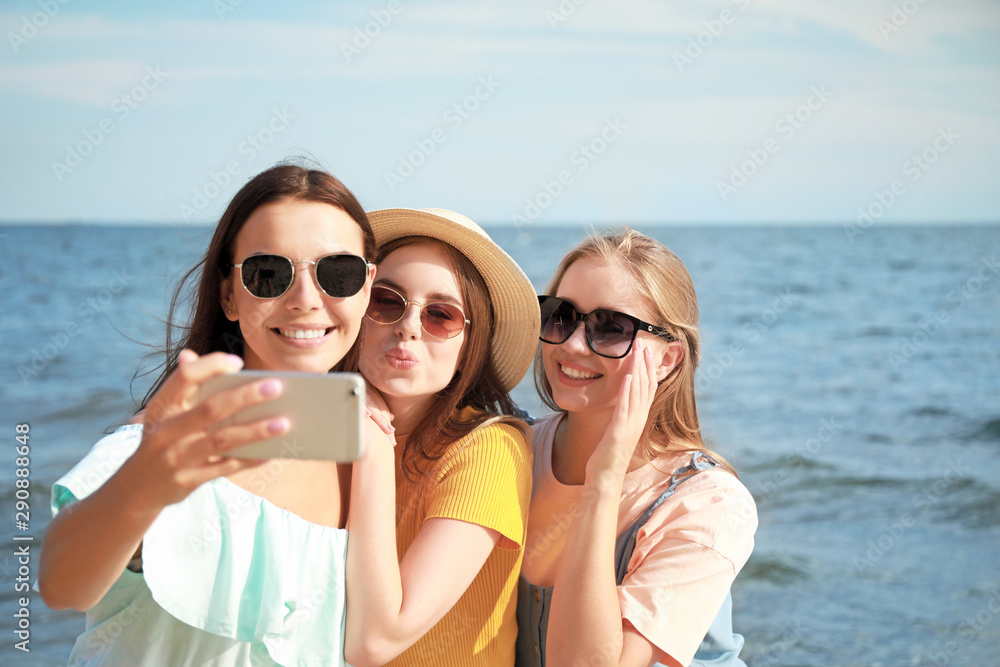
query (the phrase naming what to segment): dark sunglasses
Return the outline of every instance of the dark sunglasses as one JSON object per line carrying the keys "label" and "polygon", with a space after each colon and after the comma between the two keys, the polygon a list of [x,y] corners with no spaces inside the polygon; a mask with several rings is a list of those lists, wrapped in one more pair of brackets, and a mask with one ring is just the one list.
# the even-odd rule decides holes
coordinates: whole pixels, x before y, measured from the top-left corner
{"label": "dark sunglasses", "polygon": [[326,256],[314,261],[293,261],[285,256],[270,254],[261,254],[248,256],[242,263],[229,265],[224,269],[240,268],[241,282],[252,296],[263,299],[273,299],[281,296],[290,288],[294,280],[295,266],[299,264],[308,264],[313,266],[318,284],[324,293],[331,297],[340,298],[352,296],[360,291],[367,278],[369,263],[364,258],[350,254],[335,254]]}
{"label": "dark sunglasses", "polygon": [[420,316],[421,328],[431,336],[441,339],[449,339],[458,335],[469,322],[460,308],[455,305],[447,303],[434,303],[426,304],[413,300],[408,300],[393,289],[383,286],[373,286],[371,293],[371,297],[366,314],[371,320],[381,324],[394,324],[403,317],[409,304],[415,304],[421,307]]}
{"label": "dark sunglasses", "polygon": [[638,331],[643,330],[670,341],[678,340],[664,328],[643,321],[631,315],[607,309],[598,309],[582,315],[569,301],[553,296],[542,295],[538,297],[541,314],[541,330],[539,338],[543,342],[551,344],[561,344],[568,340],[576,329],[579,322],[583,322],[585,326],[585,338],[590,349],[599,356],[615,359],[622,358],[629,354]]}

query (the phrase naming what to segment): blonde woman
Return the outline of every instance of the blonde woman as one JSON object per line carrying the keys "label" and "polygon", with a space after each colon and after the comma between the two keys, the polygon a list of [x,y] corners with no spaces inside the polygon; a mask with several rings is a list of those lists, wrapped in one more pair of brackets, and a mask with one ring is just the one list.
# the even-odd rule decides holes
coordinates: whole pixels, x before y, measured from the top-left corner
{"label": "blonde woman", "polygon": [[555,666],[589,664],[633,666],[706,664],[738,666],[742,638],[730,631],[729,587],[751,553],[757,521],[754,501],[729,465],[703,443],[695,404],[694,381],[699,349],[697,301],[691,279],[682,262],[662,244],[628,229],[618,233],[590,237],[563,259],[541,303],[541,345],[536,358],[536,383],[545,402],[557,412],[535,423],[533,490],[519,604],[518,664]]}

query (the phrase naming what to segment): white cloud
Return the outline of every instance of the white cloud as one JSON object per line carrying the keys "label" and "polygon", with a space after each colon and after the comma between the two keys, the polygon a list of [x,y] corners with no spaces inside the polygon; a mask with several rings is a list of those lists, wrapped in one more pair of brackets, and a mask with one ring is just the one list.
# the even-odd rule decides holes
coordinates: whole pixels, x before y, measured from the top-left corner
{"label": "white cloud", "polygon": [[[193,18],[164,20],[61,13],[15,57],[0,60],[0,107],[17,110],[17,137],[50,137],[36,146],[8,141],[22,156],[61,155],[67,141],[78,139],[79,104],[101,109],[141,81],[145,67],[160,66],[171,76],[151,104],[119,131],[77,176],[101,188],[103,160],[119,168],[145,151],[162,155],[180,174],[162,189],[190,193],[181,172],[203,175],[224,161],[273,104],[288,104],[298,120],[283,141],[331,156],[388,206],[399,196],[443,197],[470,168],[490,157],[462,189],[468,205],[505,211],[504,196],[517,203],[568,162],[577,145],[594,137],[606,120],[620,115],[629,129],[593,171],[617,174],[614,193],[584,184],[562,204],[566,216],[616,207],[650,216],[666,179],[679,209],[706,216],[762,215],[770,201],[832,201],[837,186],[867,193],[895,171],[905,156],[931,142],[938,127],[951,124],[964,138],[939,174],[985,171],[1000,140],[998,50],[983,36],[1000,26],[1000,11],[994,3],[927,0],[900,31],[883,40],[875,24],[905,0],[806,3],[799,0],[763,0],[665,3],[659,0],[543,0],[490,4],[400,1],[400,11],[384,24],[385,2],[323,6],[311,20],[264,20],[249,2],[219,22],[209,7]],[[782,139],[780,156],[754,182],[760,205],[747,190],[740,208],[720,205],[713,183],[775,132],[776,121],[805,102],[812,85],[826,85],[834,96],[792,139]],[[385,189],[381,174],[442,122],[442,114],[490,75],[502,86],[465,125],[453,131],[425,169],[396,194]],[[693,65],[680,72],[671,57],[726,9],[736,18]],[[370,44],[349,60],[342,51],[368,26]],[[552,30],[545,14],[561,7],[574,9]],[[483,182],[503,182],[512,192],[500,195]],[[981,198],[987,187],[972,179],[969,193]],[[815,172],[830,176],[815,187]],[[11,191],[30,191],[18,180]],[[962,157],[976,146],[976,159]],[[777,196],[786,187],[794,196]]]}
{"label": "white cloud", "polygon": [[97,107],[109,107],[115,97],[126,93],[141,80],[146,63],[131,59],[97,61],[74,61],[16,67],[0,67],[0,87],[7,89],[7,94],[22,98],[26,93]]}

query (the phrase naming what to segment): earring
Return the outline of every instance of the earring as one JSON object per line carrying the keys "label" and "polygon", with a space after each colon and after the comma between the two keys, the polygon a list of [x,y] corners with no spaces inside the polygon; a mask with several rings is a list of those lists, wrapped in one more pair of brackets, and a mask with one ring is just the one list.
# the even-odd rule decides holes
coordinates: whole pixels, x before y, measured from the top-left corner
{"label": "earring", "polygon": [[227,312],[230,315],[232,315],[232,309],[228,309]]}

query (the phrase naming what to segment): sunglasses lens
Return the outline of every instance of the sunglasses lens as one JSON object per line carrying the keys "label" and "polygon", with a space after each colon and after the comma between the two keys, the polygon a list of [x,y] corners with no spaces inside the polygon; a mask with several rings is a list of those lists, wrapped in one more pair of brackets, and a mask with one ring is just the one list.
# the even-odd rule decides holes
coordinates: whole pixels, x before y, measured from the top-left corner
{"label": "sunglasses lens", "polygon": [[[420,315],[422,328],[429,334],[437,338],[448,339],[455,337],[465,328],[465,316],[459,307],[446,303],[432,303],[422,307]],[[381,324],[394,324],[404,316],[407,304],[401,295],[388,288],[375,286],[372,290],[368,309],[366,313],[369,318]]]}
{"label": "sunglasses lens", "polygon": [[572,334],[576,326],[577,320],[577,313],[575,309],[570,303],[556,297],[544,296],[539,299],[541,315],[541,327],[540,338],[544,343],[559,344],[566,341]]}
{"label": "sunglasses lens", "polygon": [[635,325],[631,320],[619,313],[609,310],[597,310],[589,315],[586,322],[586,330],[588,341],[594,352],[601,355],[616,358],[623,356],[628,352],[636,334]]}
{"label": "sunglasses lens", "polygon": [[459,334],[465,326],[465,320],[463,312],[457,307],[451,304],[443,303],[433,303],[424,307],[421,312],[421,322],[424,329],[433,336],[440,338],[451,338]]}
{"label": "sunglasses lens", "polygon": [[342,298],[352,296],[358,292],[364,285],[367,275],[367,265],[364,259],[356,255],[343,254],[324,257],[316,263],[316,274],[318,283],[325,293],[332,297]]}
{"label": "sunglasses lens", "polygon": [[584,318],[587,343],[591,350],[598,355],[610,358],[621,358],[628,353],[636,334],[636,323],[627,315],[607,309],[598,309],[584,316],[580,314],[570,302],[551,296],[539,296],[541,318],[540,341],[551,344],[562,344],[570,338],[575,330],[580,319]]}
{"label": "sunglasses lens", "polygon": [[249,293],[258,298],[276,298],[285,292],[291,284],[293,277],[293,267],[288,259],[274,255],[255,255],[245,259],[242,263],[241,274],[242,281]]}
{"label": "sunglasses lens", "polygon": [[389,289],[377,286],[372,288],[370,302],[366,312],[367,316],[376,322],[387,324],[395,323],[403,316],[406,306],[404,299],[397,293]]}

